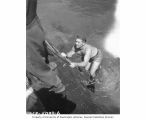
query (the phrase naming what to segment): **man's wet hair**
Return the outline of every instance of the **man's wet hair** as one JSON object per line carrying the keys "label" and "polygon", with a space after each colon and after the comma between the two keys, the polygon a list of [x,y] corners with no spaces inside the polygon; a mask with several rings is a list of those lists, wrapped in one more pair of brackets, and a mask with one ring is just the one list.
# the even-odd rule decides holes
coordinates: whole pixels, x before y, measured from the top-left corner
{"label": "man's wet hair", "polygon": [[77,34],[76,39],[80,39],[84,42],[86,43],[87,41],[88,40],[84,37],[82,37],[78,35]]}

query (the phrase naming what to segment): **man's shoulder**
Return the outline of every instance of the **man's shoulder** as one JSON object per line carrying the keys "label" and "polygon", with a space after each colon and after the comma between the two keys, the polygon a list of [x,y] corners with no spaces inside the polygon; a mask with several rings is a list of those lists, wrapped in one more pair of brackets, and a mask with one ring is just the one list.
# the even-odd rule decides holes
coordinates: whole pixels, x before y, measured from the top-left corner
{"label": "man's shoulder", "polygon": [[94,45],[87,44],[87,47],[85,48],[90,49],[99,49],[97,47],[93,46]]}
{"label": "man's shoulder", "polygon": [[89,44],[86,44],[85,50],[91,50],[92,48],[93,47]]}

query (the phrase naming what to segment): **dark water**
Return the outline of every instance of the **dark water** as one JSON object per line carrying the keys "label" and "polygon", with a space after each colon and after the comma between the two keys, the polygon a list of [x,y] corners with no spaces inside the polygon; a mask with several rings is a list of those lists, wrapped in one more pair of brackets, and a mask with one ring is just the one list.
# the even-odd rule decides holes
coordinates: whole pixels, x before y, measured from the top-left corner
{"label": "dark water", "polygon": [[94,45],[100,48],[102,48],[104,43],[104,38],[106,34],[109,30],[114,22],[114,13],[116,4],[116,0],[39,0],[38,3],[38,14],[42,22],[43,26],[49,33],[49,38],[53,38],[57,36],[63,36],[62,33],[66,35],[74,35],[79,34],[79,35],[87,37],[89,43]]}

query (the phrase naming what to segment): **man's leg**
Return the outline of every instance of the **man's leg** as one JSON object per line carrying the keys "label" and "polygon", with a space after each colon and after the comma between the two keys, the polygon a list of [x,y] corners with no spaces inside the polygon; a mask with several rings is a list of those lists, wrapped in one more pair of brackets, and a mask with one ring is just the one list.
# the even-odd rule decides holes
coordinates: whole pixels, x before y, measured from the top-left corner
{"label": "man's leg", "polygon": [[99,50],[98,57],[96,57],[92,63],[91,69],[90,70],[90,74],[93,79],[94,79],[96,75],[96,71],[100,66],[103,56],[102,52],[100,51]]}
{"label": "man's leg", "polygon": [[90,71],[91,76],[94,78],[96,75],[95,73],[98,68],[100,64],[100,62],[95,61],[94,63],[93,61]]}
{"label": "man's leg", "polygon": [[89,71],[91,64],[89,61],[85,68],[86,71]]}
{"label": "man's leg", "polygon": [[95,73],[98,68],[99,68],[100,62],[94,61],[92,64],[90,71],[90,79],[89,84],[94,84],[96,75]]}

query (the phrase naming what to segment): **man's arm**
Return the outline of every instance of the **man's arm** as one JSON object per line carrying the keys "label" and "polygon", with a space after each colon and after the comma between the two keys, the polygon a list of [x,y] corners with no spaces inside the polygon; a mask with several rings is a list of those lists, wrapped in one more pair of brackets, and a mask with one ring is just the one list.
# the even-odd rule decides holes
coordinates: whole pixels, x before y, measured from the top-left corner
{"label": "man's arm", "polygon": [[75,50],[74,45],[70,52],[66,53],[66,54],[63,52],[60,54],[64,57],[72,57],[73,54],[75,54]]}
{"label": "man's arm", "polygon": [[75,52],[71,50],[71,51],[66,54],[68,58],[69,57],[72,57],[75,53]]}
{"label": "man's arm", "polygon": [[79,66],[82,67],[86,66],[89,61],[91,53],[91,49],[87,49],[86,53],[84,57],[84,61],[79,63],[75,63],[75,66]]}
{"label": "man's arm", "polygon": [[66,54],[68,56],[66,57],[71,57],[75,54],[75,50],[74,45],[71,50],[71,51]]}

